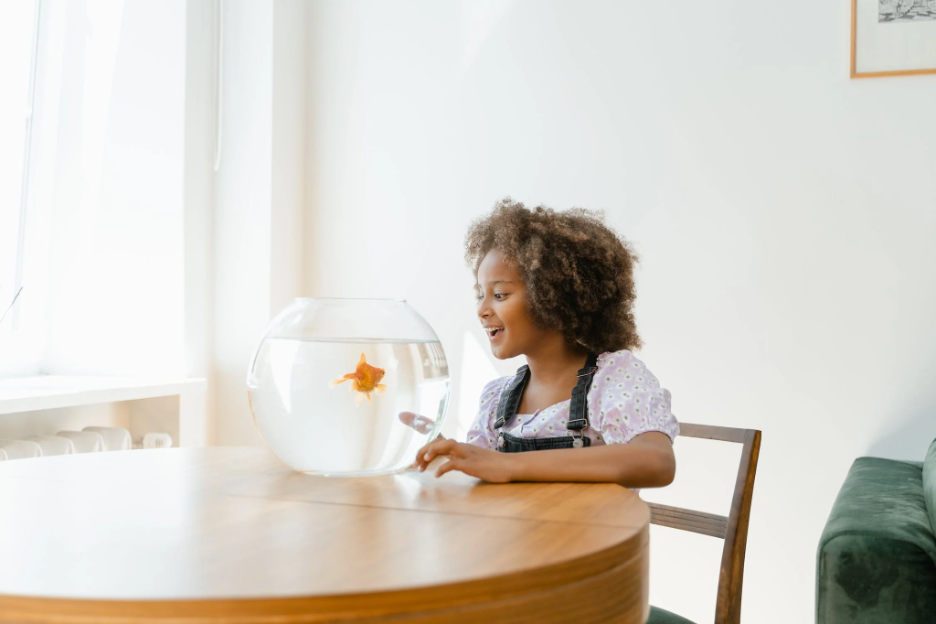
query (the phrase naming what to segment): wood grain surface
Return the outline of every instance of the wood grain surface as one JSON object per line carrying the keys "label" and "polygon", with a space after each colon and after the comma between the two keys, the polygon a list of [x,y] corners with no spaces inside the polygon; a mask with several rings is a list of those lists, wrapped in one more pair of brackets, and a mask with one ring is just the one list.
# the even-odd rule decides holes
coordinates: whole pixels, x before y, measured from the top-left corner
{"label": "wood grain surface", "polygon": [[487,484],[453,471],[440,479],[414,472],[371,478],[325,478],[294,473],[266,449],[218,447],[87,454],[0,463],[0,621],[73,623],[77,622],[280,623],[305,622],[644,622],[648,612],[648,508],[634,493],[613,484]]}

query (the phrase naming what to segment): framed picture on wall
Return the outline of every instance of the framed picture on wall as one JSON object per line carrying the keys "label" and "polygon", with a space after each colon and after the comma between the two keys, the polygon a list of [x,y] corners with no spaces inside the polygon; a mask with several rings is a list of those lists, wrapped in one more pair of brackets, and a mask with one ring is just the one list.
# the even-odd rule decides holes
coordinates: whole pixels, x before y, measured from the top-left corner
{"label": "framed picture on wall", "polygon": [[936,0],[852,0],[851,73],[851,78],[858,78],[903,75],[936,74]]}

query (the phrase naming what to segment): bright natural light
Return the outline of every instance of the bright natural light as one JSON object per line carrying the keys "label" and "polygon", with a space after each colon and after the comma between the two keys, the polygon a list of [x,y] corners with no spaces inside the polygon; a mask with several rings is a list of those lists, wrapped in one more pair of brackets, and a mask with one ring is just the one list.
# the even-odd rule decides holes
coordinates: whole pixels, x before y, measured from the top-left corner
{"label": "bright natural light", "polygon": [[[0,100],[0,316],[5,312],[15,293],[17,263],[26,131],[27,125],[29,80],[35,19],[35,2],[31,0],[0,3],[0,82],[4,95]],[[8,318],[0,328],[0,332],[6,331],[10,324]]]}
{"label": "bright natural light", "polygon": [[457,408],[458,426],[455,437],[463,440],[470,428],[478,409],[478,401],[486,384],[499,376],[497,370],[491,363],[484,348],[472,333],[465,331],[463,339],[463,359],[461,368],[462,372],[460,381],[462,390]]}

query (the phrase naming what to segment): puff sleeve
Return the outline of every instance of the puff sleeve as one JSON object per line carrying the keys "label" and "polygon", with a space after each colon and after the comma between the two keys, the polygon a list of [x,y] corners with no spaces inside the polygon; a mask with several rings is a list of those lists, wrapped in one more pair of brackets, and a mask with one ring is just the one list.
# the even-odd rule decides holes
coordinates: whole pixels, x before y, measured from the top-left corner
{"label": "puff sleeve", "polygon": [[488,383],[484,388],[481,395],[478,413],[467,434],[466,442],[490,450],[497,450],[497,440],[493,430],[493,425],[498,404],[505,385],[511,377],[502,377]]}
{"label": "puff sleeve", "polygon": [[638,435],[653,431],[662,432],[674,441],[679,432],[679,425],[671,409],[671,393],[661,386],[657,379],[638,358],[628,351],[620,351],[603,355],[605,361],[600,363],[596,378],[599,393],[597,398],[599,419],[595,425],[605,443],[609,444],[629,442]]}

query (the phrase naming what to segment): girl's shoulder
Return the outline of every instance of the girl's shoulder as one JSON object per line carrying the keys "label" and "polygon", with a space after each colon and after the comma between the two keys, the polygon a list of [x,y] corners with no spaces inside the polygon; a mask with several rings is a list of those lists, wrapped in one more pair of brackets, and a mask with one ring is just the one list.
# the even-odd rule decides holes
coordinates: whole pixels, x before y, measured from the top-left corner
{"label": "girl's shoulder", "polygon": [[598,356],[597,369],[595,378],[601,381],[628,384],[635,381],[639,385],[648,385],[652,386],[657,383],[656,379],[641,360],[630,351],[625,349],[620,351],[602,353]]}
{"label": "girl's shoulder", "polygon": [[513,376],[503,376],[495,379],[487,383],[482,390],[480,401],[482,411],[489,410],[495,408],[503,391]]}
{"label": "girl's shoulder", "polygon": [[602,353],[598,355],[597,365],[599,374],[621,369],[620,373],[629,368],[639,367],[643,365],[630,350],[623,349],[618,351]]}

